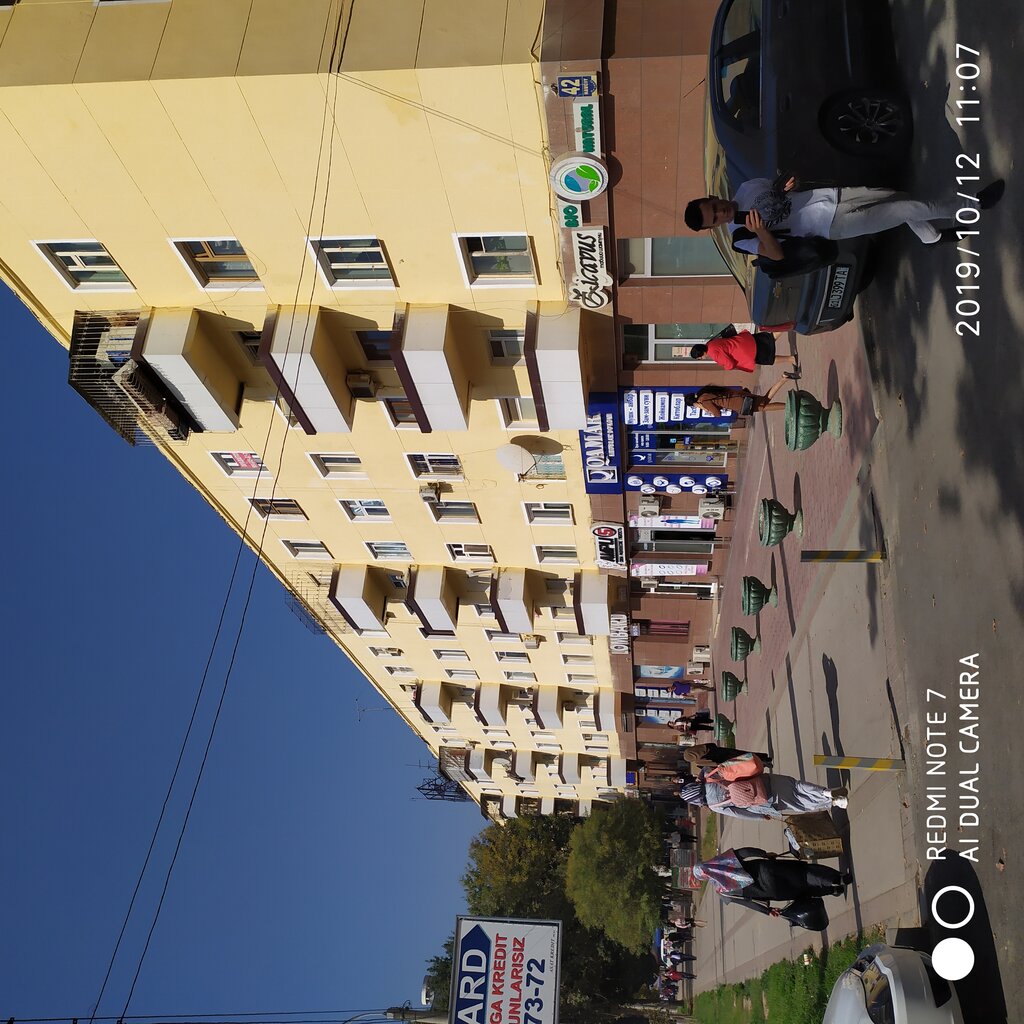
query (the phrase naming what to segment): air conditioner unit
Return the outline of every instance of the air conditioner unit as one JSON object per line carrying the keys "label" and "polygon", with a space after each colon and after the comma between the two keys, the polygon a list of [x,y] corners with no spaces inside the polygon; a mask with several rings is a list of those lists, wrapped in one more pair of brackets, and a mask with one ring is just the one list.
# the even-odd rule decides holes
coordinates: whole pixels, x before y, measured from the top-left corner
{"label": "air conditioner unit", "polygon": [[706,498],[699,501],[698,509],[699,515],[703,518],[709,518],[719,520],[724,518],[726,507],[724,500],[720,498]]}
{"label": "air conditioner unit", "polygon": [[660,501],[656,498],[645,497],[640,500],[638,507],[638,512],[639,516],[644,517],[657,516],[660,512]]}
{"label": "air conditioner unit", "polygon": [[535,649],[539,648],[542,640],[540,636],[529,634],[521,634],[520,636],[523,647],[530,649]]}
{"label": "air conditioner unit", "polygon": [[640,582],[640,589],[645,592],[656,592],[660,582],[656,579],[642,579]]}
{"label": "air conditioner unit", "polygon": [[374,398],[378,389],[378,384],[368,373],[354,373],[346,375],[346,386],[354,398]]}
{"label": "air conditioner unit", "polygon": [[438,499],[438,488],[436,484],[427,484],[419,486],[419,496],[422,500],[435,503]]}

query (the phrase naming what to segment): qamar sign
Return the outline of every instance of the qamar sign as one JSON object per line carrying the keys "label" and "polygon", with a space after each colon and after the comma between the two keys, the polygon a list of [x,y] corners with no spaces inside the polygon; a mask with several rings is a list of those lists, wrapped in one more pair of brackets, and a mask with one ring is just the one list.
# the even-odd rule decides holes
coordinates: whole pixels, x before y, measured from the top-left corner
{"label": "qamar sign", "polygon": [[619,435],[619,424],[617,395],[613,393],[594,393],[589,396],[586,426],[579,433],[586,493],[614,494],[623,492],[622,468]]}
{"label": "qamar sign", "polygon": [[578,228],[571,231],[572,244],[576,270],[570,282],[569,299],[584,308],[594,309],[603,307],[611,301],[610,293],[606,290],[614,284],[607,267],[604,226],[597,226],[592,228]]}
{"label": "qamar sign", "polygon": [[449,1024],[558,1024],[561,921],[463,917],[459,916],[456,923],[449,1018]]}

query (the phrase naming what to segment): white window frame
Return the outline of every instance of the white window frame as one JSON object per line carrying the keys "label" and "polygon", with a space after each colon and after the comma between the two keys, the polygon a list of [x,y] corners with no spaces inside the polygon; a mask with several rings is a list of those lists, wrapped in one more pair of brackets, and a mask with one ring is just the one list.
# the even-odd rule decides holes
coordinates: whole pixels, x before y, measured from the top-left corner
{"label": "white window frame", "polygon": [[[404,394],[398,395],[377,396],[376,401],[378,405],[382,410],[386,420],[391,427],[396,430],[420,430],[420,426],[408,396]],[[399,421],[395,417],[391,403],[399,401],[409,403],[413,419],[408,421]]]}
{"label": "white window frame", "polygon": [[[521,230],[513,231],[490,231],[482,232],[474,231],[453,233],[452,237],[462,278],[466,287],[473,289],[500,288],[533,288],[537,286],[537,263],[531,235]],[[474,277],[469,253],[462,239],[473,237],[485,238],[498,236],[516,236],[525,238],[533,269],[529,278],[511,274],[506,278],[488,276],[484,277]]]}
{"label": "white window frame", "polygon": [[565,666],[594,666],[594,659],[592,654],[580,655],[582,654],[562,654],[561,657],[562,664]]}
{"label": "white window frame", "polygon": [[510,410],[506,403],[515,403],[515,409],[522,412],[520,403],[524,401],[536,402],[529,396],[513,395],[509,396],[500,396],[494,400],[498,411],[499,419],[505,429],[509,431],[529,430],[538,428],[539,420],[536,415],[531,419],[517,419],[510,415]]}
{"label": "white window frame", "polygon": [[[732,278],[723,258],[723,273],[714,274],[678,275],[653,275],[650,271],[652,264],[652,253],[654,237],[680,237],[678,236],[659,236],[643,237],[643,254],[644,266],[643,271],[636,270],[629,275],[629,279],[672,280],[682,280],[704,278]],[[634,239],[628,238],[618,240],[626,242]]]}
{"label": "white window frame", "polygon": [[241,467],[233,470],[226,461],[218,456],[229,456],[237,453],[221,451],[213,452],[208,452],[215,463],[229,478],[252,479],[257,478],[261,480],[272,479],[272,475],[262,463],[261,457],[256,452],[249,452],[243,453],[250,456],[260,463],[260,467],[255,469]]}
{"label": "white window frame", "polygon": [[[487,329],[488,357],[492,365],[501,366],[512,366],[521,364],[525,362],[525,328],[505,328]],[[512,340],[505,335],[515,334],[520,352],[515,355],[509,355],[505,350],[505,346],[508,341]],[[503,354],[499,356],[494,355],[494,347],[495,343],[501,346]]]}
{"label": "white window frame", "polygon": [[[568,564],[579,565],[579,556],[578,549],[573,545],[561,545],[539,544],[534,546],[534,553],[537,563],[542,565],[557,564]],[[545,555],[544,550],[553,548],[572,548],[574,552],[573,557],[557,555]]]}
{"label": "white window frame", "polygon": [[[366,479],[368,475],[359,456],[352,452],[306,452],[308,457],[314,469],[321,478],[328,479]],[[323,458],[337,458],[339,457],[350,457],[358,460],[358,467],[350,471],[336,468],[332,469],[323,462]]]}
{"label": "white window frame", "polygon": [[505,670],[503,674],[507,682],[537,682],[536,673],[518,670]]}
{"label": "white window frame", "polygon": [[528,651],[514,651],[498,650],[494,652],[495,660],[501,663],[529,664],[531,660]]}
{"label": "white window frame", "polygon": [[485,635],[488,641],[492,643],[521,643],[522,639],[520,633],[510,633],[499,630],[485,629]]}
{"label": "white window frame", "polygon": [[[394,541],[368,541],[363,543],[373,561],[396,562],[410,562],[413,560],[412,555],[407,546],[404,542]],[[405,548],[405,555],[390,554],[381,556],[373,549],[377,545],[400,545]]]}
{"label": "white window frame", "polygon": [[[248,500],[253,509],[260,518],[266,520],[295,521],[306,521],[308,518],[301,506],[295,499],[272,497],[249,497]],[[296,507],[294,512],[284,512],[262,511],[258,504],[262,502],[290,502]]]}
{"label": "white window frame", "polygon": [[373,656],[380,658],[394,658],[404,656],[403,649],[395,647],[384,647],[370,646],[368,649]]}
{"label": "white window frame", "polygon": [[435,657],[440,661],[448,661],[467,662],[471,661],[471,657],[467,651],[460,649],[445,649],[432,649]]}
{"label": "white window frame", "polygon": [[575,620],[576,615],[575,610],[571,605],[547,605],[548,613],[553,620],[560,621]]}
{"label": "white window frame", "polygon": [[448,678],[454,680],[479,680],[479,675],[475,670],[467,669],[452,669],[448,668],[445,672]]}
{"label": "white window frame", "polygon": [[194,263],[190,255],[184,248],[188,243],[198,242],[200,243],[234,241],[242,247],[250,264],[256,269],[255,264],[249,251],[244,248],[238,239],[223,235],[169,238],[168,243],[197,286],[205,292],[218,291],[264,291],[264,285],[257,275],[256,279],[227,280],[217,279],[204,282],[201,276],[200,264]]}
{"label": "white window frame", "polygon": [[[377,290],[384,289],[395,290],[397,286],[394,277],[393,269],[382,242],[379,237],[362,234],[324,234],[317,236],[307,236],[307,246],[322,282],[331,290]],[[377,244],[366,249],[376,248],[380,252],[381,261],[388,271],[388,279],[339,280],[334,278],[329,258],[324,256],[321,244],[330,241],[341,242],[367,238],[372,236]]]}
{"label": "white window frame", "polygon": [[[704,344],[708,341],[708,337],[668,339],[655,337],[656,328],[666,322],[647,324],[635,324],[630,326],[638,327],[642,326],[647,328],[648,342],[647,357],[641,361],[641,365],[652,365],[662,367],[675,366],[679,367],[706,368],[719,365],[712,359],[708,358],[693,360],[688,357],[683,360],[659,360],[654,356],[656,344],[674,344],[691,347],[698,344]],[[738,331],[747,330],[752,332],[756,329],[756,325],[752,323],[734,323]]]}
{"label": "white window frame", "polygon": [[[347,498],[338,500],[339,506],[349,521],[363,523],[377,523],[392,522],[390,512],[381,498]],[[354,504],[362,508],[369,502],[379,502],[384,511],[382,515],[372,514],[353,515],[352,510],[348,508],[348,504]]]}
{"label": "white window frame", "polygon": [[[307,539],[281,539],[280,541],[293,559],[305,561],[333,561],[332,554],[323,542]],[[312,548],[315,544],[318,548]]]}
{"label": "white window frame", "polygon": [[[429,511],[434,521],[438,523],[459,523],[463,524],[480,523],[480,518],[475,503],[468,501],[425,501],[424,504]],[[455,504],[472,506],[472,514],[458,514],[448,515],[444,514],[445,506]]]}
{"label": "white window frame", "polygon": [[556,637],[557,641],[560,645],[581,646],[587,646],[589,647],[593,645],[593,637],[576,633],[564,632],[556,632]]}
{"label": "white window frame", "polygon": [[[71,292],[130,292],[136,290],[128,275],[107,249],[105,244],[96,239],[85,239],[35,240],[31,242],[36,251],[47,265],[60,279]],[[50,251],[50,247],[57,246],[72,248],[84,244],[92,244],[101,246],[103,253],[120,273],[126,278],[126,282],[82,282],[72,276],[63,265],[56,254]]]}
{"label": "white window frame", "polygon": [[415,669],[409,666],[403,665],[386,665],[384,667],[386,672],[392,676],[411,676],[416,675]]}
{"label": "white window frame", "polygon": [[[575,525],[575,510],[572,502],[523,502],[522,505],[527,523],[534,525],[569,526]],[[560,516],[535,515],[536,511],[557,511],[568,513]]]}
{"label": "white window frame", "polygon": [[592,675],[573,673],[566,673],[566,678],[569,683],[576,684],[597,685],[597,677]]}
{"label": "white window frame", "polygon": [[[462,465],[461,458],[451,453],[425,452],[406,452],[405,456],[408,467],[413,478],[427,481],[434,480],[445,481],[464,480],[464,471]],[[459,471],[455,473],[439,473],[436,469],[430,468],[421,474],[417,472],[413,460],[417,458],[427,460],[428,464],[431,459],[453,459],[459,463]]]}
{"label": "white window frame", "polygon": [[[476,542],[455,542],[445,544],[452,562],[463,563],[494,564],[495,559],[492,546]],[[469,547],[487,547],[487,554],[469,554],[464,550]]]}

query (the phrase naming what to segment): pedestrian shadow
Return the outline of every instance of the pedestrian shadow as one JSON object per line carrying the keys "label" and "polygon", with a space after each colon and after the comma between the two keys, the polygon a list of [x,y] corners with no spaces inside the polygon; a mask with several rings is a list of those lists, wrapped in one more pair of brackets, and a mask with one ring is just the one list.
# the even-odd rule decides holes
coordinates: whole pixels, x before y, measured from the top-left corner
{"label": "pedestrian shadow", "polygon": [[[774,766],[774,743],[772,733],[772,721],[771,708],[766,708],[765,713],[766,739],[765,750]],[[774,673],[772,673],[772,685],[774,690]]]}
{"label": "pedestrian shadow", "polygon": [[[852,848],[850,829],[850,819],[847,809],[833,807],[831,814],[835,827],[842,840],[843,851],[839,859],[840,870],[852,872],[853,880],[847,890],[848,898],[852,899],[857,936],[863,933],[864,923]],[[826,770],[826,783],[829,788],[836,788],[844,784],[842,777],[844,773],[837,769],[830,768]],[[822,753],[829,756],[839,752],[833,750],[826,734],[821,733]]]}
{"label": "pedestrian shadow", "polygon": [[887,676],[885,683],[886,694],[891,710],[894,730],[899,747],[900,757],[905,763],[906,759],[906,750],[904,742],[903,730],[900,723],[899,713],[892,688],[890,680]]}
{"label": "pedestrian shadow", "polygon": [[[831,737],[836,753],[840,756],[846,756],[840,732],[840,715],[838,695],[839,687],[838,673],[833,659],[826,654],[822,654],[822,668],[832,736]],[[849,771],[841,771],[837,774],[841,781],[835,785],[848,785],[850,780]]]}
{"label": "pedestrian shadow", "polygon": [[785,657],[785,669],[787,685],[794,735],[798,770],[797,777],[802,779],[806,778],[801,734],[799,713],[794,684],[791,659],[788,652]]}

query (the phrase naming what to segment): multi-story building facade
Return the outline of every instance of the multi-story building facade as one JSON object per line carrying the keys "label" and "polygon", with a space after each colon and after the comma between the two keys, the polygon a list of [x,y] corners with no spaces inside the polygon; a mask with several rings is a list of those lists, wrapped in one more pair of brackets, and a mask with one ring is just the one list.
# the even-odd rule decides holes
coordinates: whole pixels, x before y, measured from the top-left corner
{"label": "multi-story building facade", "polygon": [[[700,383],[730,380],[714,364],[689,361],[689,345],[746,314],[742,296],[707,238],[687,234],[681,218],[686,199],[704,192],[703,125],[707,42],[715,0],[523,0],[469,4],[459,0],[25,0],[0,6],[0,140],[7,174],[0,202],[0,274],[69,353],[69,381],[127,441],[150,440],[250,544],[491,817],[573,811],[673,768],[675,739],[664,723],[688,703],[667,690],[674,677],[711,674],[704,652],[712,631],[742,428],[685,419],[677,398]],[[551,187],[561,156],[584,151],[606,175],[606,188],[580,204],[560,202]]]}

